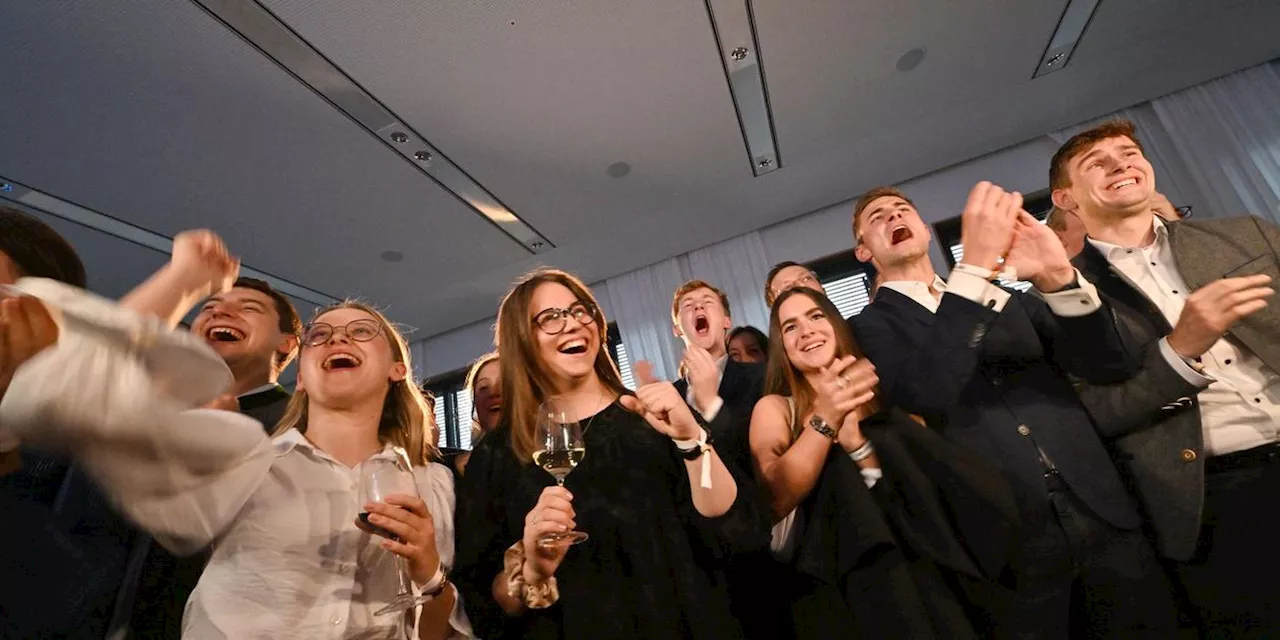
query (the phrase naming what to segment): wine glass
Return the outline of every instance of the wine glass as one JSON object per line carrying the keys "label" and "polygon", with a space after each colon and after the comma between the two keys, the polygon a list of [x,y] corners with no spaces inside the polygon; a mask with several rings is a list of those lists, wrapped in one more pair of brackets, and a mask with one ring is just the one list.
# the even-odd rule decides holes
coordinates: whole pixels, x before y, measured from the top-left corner
{"label": "wine glass", "polygon": [[[402,448],[394,447],[395,457],[375,456],[361,463],[360,506],[372,502],[384,502],[386,497],[395,494],[400,494],[418,497],[417,483],[406,453]],[[406,559],[395,553],[399,583],[399,591],[389,604],[375,612],[376,616],[406,611],[430,600],[430,596],[415,596],[411,588]],[[398,537],[389,531],[369,523],[369,513],[362,510],[358,517],[372,531],[386,538],[398,541]]]}
{"label": "wine glass", "polygon": [[[537,415],[535,450],[533,454],[533,462],[556,478],[557,486],[563,487],[565,478],[581,461],[585,455],[585,444],[580,423],[566,410],[564,401],[554,397],[540,404]],[[566,532],[546,534],[539,539],[539,545],[548,547],[575,544],[588,540],[588,535],[583,531],[572,530]]]}

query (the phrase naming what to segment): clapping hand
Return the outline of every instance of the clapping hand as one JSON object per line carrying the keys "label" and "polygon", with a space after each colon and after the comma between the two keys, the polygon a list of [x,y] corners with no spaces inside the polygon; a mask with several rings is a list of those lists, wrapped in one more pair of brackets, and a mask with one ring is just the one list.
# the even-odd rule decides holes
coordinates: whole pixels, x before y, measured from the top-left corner
{"label": "clapping hand", "polygon": [[718,390],[720,379],[720,370],[715,360],[708,351],[694,344],[690,343],[686,349],[683,360],[685,370],[689,385],[693,392],[693,402],[700,412],[705,414],[714,398],[718,397]]}
{"label": "clapping hand", "polygon": [[989,182],[978,182],[970,193],[962,215],[961,241],[963,249],[962,263],[993,271],[999,270],[999,264],[1009,251],[1014,241],[1015,227],[1023,202],[1022,195],[1016,192],[1008,192]]}
{"label": "clapping hand", "polygon": [[657,431],[675,440],[698,440],[705,432],[693,416],[690,409],[670,382],[659,380],[653,374],[652,365],[646,361],[638,361],[633,368],[635,379],[639,384],[635,396],[623,395],[620,400],[623,407],[641,416]]}
{"label": "clapping hand", "polygon": [[240,261],[231,255],[223,240],[211,230],[200,229],[181,232],[174,238],[171,259],[169,266],[183,275],[183,281],[189,283],[192,289],[203,298],[229,289],[239,275]]}
{"label": "clapping hand", "polygon": [[851,355],[837,359],[822,370],[815,398],[814,412],[834,429],[844,424],[846,417],[874,398],[874,390],[879,382],[874,366],[867,360],[861,360]]}
{"label": "clapping hand", "polygon": [[1039,291],[1048,293],[1060,290],[1073,282],[1075,278],[1075,271],[1061,241],[1047,225],[1041,224],[1027,212],[1019,210],[1017,214],[1013,244],[1005,257],[1004,265],[1013,269],[1018,279],[1030,281]]}

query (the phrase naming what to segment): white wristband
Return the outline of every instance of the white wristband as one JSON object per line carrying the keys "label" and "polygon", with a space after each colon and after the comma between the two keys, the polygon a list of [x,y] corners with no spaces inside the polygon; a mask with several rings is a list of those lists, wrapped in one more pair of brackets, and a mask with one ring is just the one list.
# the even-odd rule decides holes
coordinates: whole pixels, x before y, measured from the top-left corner
{"label": "white wristband", "polygon": [[687,440],[673,439],[675,446],[683,452],[689,452],[695,449],[702,449],[704,452],[699,461],[701,466],[700,471],[700,486],[704,489],[712,489],[710,455],[706,452],[711,448],[706,442],[706,432],[704,431],[697,440]]}

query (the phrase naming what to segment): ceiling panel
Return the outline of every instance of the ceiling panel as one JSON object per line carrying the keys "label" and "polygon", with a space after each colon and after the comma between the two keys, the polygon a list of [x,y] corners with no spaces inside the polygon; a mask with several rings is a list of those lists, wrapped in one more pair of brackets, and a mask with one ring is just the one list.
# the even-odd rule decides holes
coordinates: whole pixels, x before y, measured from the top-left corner
{"label": "ceiling panel", "polygon": [[[1269,0],[1104,0],[1069,66],[1034,81],[1030,78],[1066,2],[811,0],[805,2],[751,1],[784,168],[753,178],[704,3],[686,0],[380,0],[262,0],[264,4],[558,247],[538,257],[521,249],[187,0],[127,3],[10,3],[0,24],[0,140],[0,174],[164,234],[199,223],[216,227],[256,267],[331,295],[356,293],[389,306],[392,315],[430,335],[489,316],[512,279],[537,264],[551,263],[599,280],[849,198],[874,184],[899,182],[1280,56],[1280,2]],[[894,63],[913,46],[928,50],[920,68],[902,74]],[[619,180],[606,173],[614,162],[630,163],[630,173]],[[378,259],[386,249],[405,254],[398,264]]]}
{"label": "ceiling panel", "polygon": [[[362,296],[392,306],[401,320],[420,326],[450,325],[465,320],[454,309],[432,307],[421,284],[434,273],[446,277],[477,266],[511,263],[529,254],[190,2],[142,1],[125,3],[20,3],[6,7],[0,35],[0,86],[7,87],[0,108],[0,173],[81,205],[166,235],[194,226],[213,226],[250,265],[334,296]],[[393,264],[379,258],[385,250],[401,251],[404,260]]]}

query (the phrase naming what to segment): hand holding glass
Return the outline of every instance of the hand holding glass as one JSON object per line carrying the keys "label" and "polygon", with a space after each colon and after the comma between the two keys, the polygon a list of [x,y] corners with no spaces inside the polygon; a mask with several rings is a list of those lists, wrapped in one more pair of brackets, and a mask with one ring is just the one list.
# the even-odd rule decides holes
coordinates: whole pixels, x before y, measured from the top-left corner
{"label": "hand holding glass", "polygon": [[[387,496],[398,494],[418,497],[417,484],[406,455],[398,451],[394,458],[380,457],[369,458],[361,466],[360,506],[371,502],[384,502]],[[412,591],[405,557],[395,554],[400,590],[388,605],[376,611],[375,616],[406,611],[430,600],[430,596],[415,596]],[[369,522],[369,513],[361,511],[358,518],[375,533],[391,540],[398,540],[396,535]]]}
{"label": "hand holding glass", "polygon": [[[585,456],[585,442],[580,424],[562,407],[563,403],[555,398],[550,398],[539,407],[536,429],[536,444],[540,447],[533,452],[533,462],[556,478],[558,486],[562,487],[567,476]],[[580,531],[572,530],[559,533],[548,534],[539,539],[539,544],[545,546],[575,545],[588,539],[588,535]]]}

